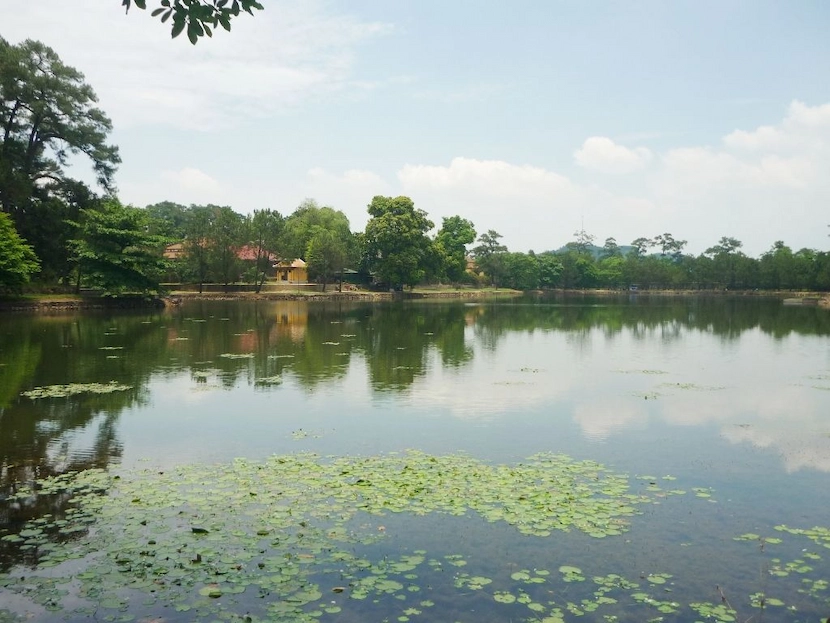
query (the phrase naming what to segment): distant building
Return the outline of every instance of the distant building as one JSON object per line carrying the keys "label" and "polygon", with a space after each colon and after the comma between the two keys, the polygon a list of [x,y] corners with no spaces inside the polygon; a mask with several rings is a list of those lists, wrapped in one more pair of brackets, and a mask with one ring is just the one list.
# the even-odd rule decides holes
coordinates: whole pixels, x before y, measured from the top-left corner
{"label": "distant building", "polygon": [[275,273],[275,280],[280,281],[294,283],[306,283],[308,280],[308,275],[306,262],[299,258],[292,260],[283,260],[278,262],[274,265]]}
{"label": "distant building", "polygon": [[[274,279],[279,282],[298,283],[308,283],[308,276],[306,262],[299,258],[291,260],[281,259],[272,252],[264,252],[267,256],[269,268],[266,274],[269,279]],[[187,251],[183,241],[166,246],[163,252],[163,258],[170,260],[177,260],[184,259]],[[236,254],[238,259],[244,262],[255,262],[259,251],[256,246],[252,245],[243,245],[237,249]]]}
{"label": "distant building", "polygon": [[163,257],[170,260],[177,260],[182,258],[184,254],[184,243],[181,242],[177,243],[171,244],[164,248]]}
{"label": "distant building", "polygon": [[248,245],[244,245],[238,249],[236,254],[238,258],[243,261],[256,261],[258,255],[261,257],[267,256],[268,260],[273,263],[276,263],[279,259],[275,254],[259,249],[255,246]]}

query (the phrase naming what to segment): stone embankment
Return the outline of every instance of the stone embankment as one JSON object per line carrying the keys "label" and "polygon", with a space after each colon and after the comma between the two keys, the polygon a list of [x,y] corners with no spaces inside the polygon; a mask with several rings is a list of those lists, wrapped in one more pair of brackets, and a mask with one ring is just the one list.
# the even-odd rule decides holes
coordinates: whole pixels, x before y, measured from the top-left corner
{"label": "stone embankment", "polygon": [[329,293],[317,292],[297,292],[283,291],[281,292],[262,292],[258,293],[250,292],[176,292],[164,298],[165,305],[174,306],[186,301],[200,300],[221,301],[358,301],[370,301],[392,300],[394,294],[383,292],[366,292],[360,291],[338,292],[334,291]]}
{"label": "stone embankment", "polygon": [[85,310],[126,309],[159,309],[165,306],[164,300],[157,298],[149,298],[130,297],[122,298],[100,297],[75,297],[71,298],[27,299],[0,301],[0,312],[9,311],[17,312],[54,313],[60,313]]}
{"label": "stone embankment", "polygon": [[[155,309],[167,307],[175,307],[186,301],[204,300],[211,301],[309,301],[376,302],[398,300],[420,300],[479,299],[511,295],[511,291],[463,290],[447,290],[404,292],[375,292],[354,290],[339,292],[335,290],[328,292],[311,291],[297,292],[285,290],[281,291],[265,291],[258,293],[246,291],[210,292],[177,291],[161,298],[128,297],[72,296],[57,296],[45,298],[23,298],[15,300],[0,301],[0,311],[43,313],[61,313],[85,310],[122,309]],[[512,291],[513,296],[520,293]]]}

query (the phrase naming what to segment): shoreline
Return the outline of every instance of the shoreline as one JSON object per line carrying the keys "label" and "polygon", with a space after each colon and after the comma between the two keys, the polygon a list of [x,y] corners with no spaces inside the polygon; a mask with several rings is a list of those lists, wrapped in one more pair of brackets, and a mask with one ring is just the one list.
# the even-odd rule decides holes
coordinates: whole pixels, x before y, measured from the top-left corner
{"label": "shoreline", "polygon": [[0,300],[0,313],[5,312],[59,313],[81,311],[143,309],[161,309],[175,307],[186,301],[307,301],[327,302],[338,301],[361,302],[374,302],[434,300],[481,300],[518,297],[525,294],[579,296],[620,296],[625,295],[641,297],[748,297],[779,298],[784,304],[821,307],[830,310],[830,294],[811,292],[771,291],[657,290],[644,290],[633,292],[626,290],[537,290],[524,293],[520,291],[503,289],[491,290],[417,289],[411,292],[333,291],[328,292],[310,291],[303,292],[273,291],[256,293],[243,291],[215,292],[173,291],[161,297],[112,297],[65,295]]}

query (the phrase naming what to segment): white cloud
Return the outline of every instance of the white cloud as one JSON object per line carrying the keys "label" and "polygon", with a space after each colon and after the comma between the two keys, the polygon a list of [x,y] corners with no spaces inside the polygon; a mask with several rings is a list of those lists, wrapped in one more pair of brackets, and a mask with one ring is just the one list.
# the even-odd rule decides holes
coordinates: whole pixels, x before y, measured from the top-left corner
{"label": "white cloud", "polygon": [[585,140],[581,148],[573,153],[575,162],[582,167],[598,171],[603,173],[620,174],[630,173],[645,168],[652,159],[652,154],[649,149],[642,147],[631,149],[617,144],[609,138],[596,136]]}
{"label": "white cloud", "polygon": [[786,187],[798,189],[807,187],[814,172],[811,162],[807,158],[793,157],[789,158],[773,155],[755,159],[742,159],[730,153],[699,147],[670,150],[663,158],[662,182],[665,192],[670,193],[706,192],[723,188],[760,190],[769,187]]}
{"label": "white cloud", "polygon": [[207,130],[232,124],[236,116],[263,116],[321,95],[361,86],[352,85],[353,50],[360,42],[389,31],[391,26],[375,22],[362,22],[349,16],[332,14],[321,0],[298,3],[273,1],[253,18],[243,15],[233,22],[233,34],[221,30],[210,40],[192,46],[184,36],[171,42],[168,27],[146,13],[134,9],[125,17],[117,2],[44,0],[22,4],[3,15],[3,36],[14,43],[32,35],[54,48],[65,62],[82,70],[99,95],[103,106],[118,127],[136,124],[168,125],[182,128]]}
{"label": "white cloud", "polygon": [[648,424],[648,413],[643,400],[636,400],[621,401],[617,399],[603,398],[591,401],[583,401],[576,404],[573,411],[573,419],[580,427],[584,436],[592,441],[599,442],[607,441],[610,437],[616,434],[638,428],[646,428]]}
{"label": "white cloud", "polygon": [[196,167],[185,167],[179,170],[163,170],[155,176],[136,183],[123,184],[120,188],[121,196],[130,197],[131,202],[138,206],[142,206],[164,200],[168,200],[186,205],[193,204],[207,204],[230,205],[229,189],[215,178]]}
{"label": "white cloud", "polygon": [[194,193],[202,195],[218,193],[221,189],[219,182],[209,175],[196,168],[190,167],[186,167],[178,171],[164,171],[161,175],[162,180],[168,183],[178,191],[189,193]]}
{"label": "white cloud", "polygon": [[736,130],[724,137],[723,142],[724,146],[730,149],[754,151],[763,149],[781,147],[786,143],[786,135],[778,128],[771,126],[762,126],[753,131]]}
{"label": "white cloud", "polygon": [[723,145],[727,149],[749,153],[788,153],[815,154],[819,152],[827,152],[830,135],[830,104],[810,106],[796,100],[791,103],[786,116],[778,126],[764,125],[752,131],[736,130],[723,138]]}
{"label": "white cloud", "polygon": [[447,166],[425,165],[406,165],[397,171],[402,193],[413,198],[417,206],[427,211],[434,222],[439,225],[441,218],[457,214],[473,221],[480,233],[493,228],[504,236],[504,242],[513,250],[547,250],[572,233],[578,227],[580,210],[586,200],[584,191],[575,185],[566,177],[540,167],[517,165],[502,161],[456,157]]}
{"label": "white cloud", "polygon": [[469,158],[455,157],[448,167],[419,165],[405,165],[397,175],[405,190],[409,188],[438,189],[462,188],[486,195],[495,195],[503,197],[535,197],[541,192],[557,195],[570,192],[572,188],[570,181],[565,177],[538,167],[511,164],[503,161],[491,160],[478,160]]}
{"label": "white cloud", "polygon": [[827,220],[825,207],[830,201],[830,179],[823,172],[830,170],[830,104],[810,106],[794,100],[780,123],[763,125],[753,130],[736,130],[724,136],[719,146],[687,146],[668,149],[660,156],[658,166],[646,178],[645,194],[653,199],[666,224],[665,229],[690,240],[690,251],[699,252],[725,234],[749,243],[743,248],[749,255],[758,255],[779,239],[797,249],[803,247],[826,248],[826,237],[823,233]]}
{"label": "white cloud", "polygon": [[333,174],[320,167],[309,169],[303,188],[306,196],[313,198],[321,205],[328,205],[344,212],[349,219],[350,225],[353,231],[358,231],[364,228],[368,218],[367,206],[374,195],[389,195],[392,191],[390,185],[377,174],[371,171],[355,169],[348,170],[340,174]]}
{"label": "white cloud", "polygon": [[650,198],[611,193],[602,189],[578,185],[563,175],[545,168],[493,160],[483,160],[457,157],[446,166],[426,165],[406,165],[398,173],[402,193],[411,196],[418,207],[425,209],[437,224],[444,217],[457,214],[473,221],[480,233],[492,228],[504,236],[503,242],[513,251],[541,251],[555,249],[569,240],[585,219],[585,227],[601,240],[608,236],[617,236],[619,240],[632,239],[642,234],[642,228],[654,215],[655,207]]}
{"label": "white cloud", "polygon": [[561,173],[538,165],[513,163],[502,160],[453,157],[447,164],[409,163],[397,171],[397,186],[368,171],[333,174],[313,170],[308,177],[311,187],[327,188],[333,205],[354,203],[355,214],[363,215],[352,224],[365,223],[365,203],[375,194],[407,194],[439,225],[442,217],[457,214],[473,221],[480,233],[492,228],[502,234],[511,251],[548,250],[567,242],[582,225],[600,242],[610,235],[625,244],[638,237],[670,232],[689,241],[687,252],[699,253],[727,234],[744,242],[744,252],[757,257],[779,238],[794,247],[826,248],[826,205],[830,204],[830,179],[823,172],[830,170],[830,104],[812,107],[794,101],[781,123],[725,136],[718,147],[699,145],[680,146],[653,153],[645,148],[627,149],[602,136],[587,139],[575,156],[586,168],[628,175],[601,178],[601,182],[578,183]]}
{"label": "white cloud", "polygon": [[[460,370],[444,367],[436,359],[429,375],[416,378],[411,387],[409,400],[414,404],[433,412],[445,410],[459,419],[485,421],[501,418],[510,413],[528,412],[541,406],[556,404],[563,399],[578,381],[580,370],[570,359],[551,360],[547,353],[560,351],[565,348],[563,334],[552,333],[536,334],[517,334],[515,338],[499,343],[498,356],[492,351],[481,349],[471,337],[475,330],[468,328],[468,345],[475,350],[471,360],[460,375]],[[504,363],[521,361],[525,369],[508,368]],[[465,321],[471,328],[477,320],[472,311]],[[459,392],[459,384],[463,382],[465,390]]]}

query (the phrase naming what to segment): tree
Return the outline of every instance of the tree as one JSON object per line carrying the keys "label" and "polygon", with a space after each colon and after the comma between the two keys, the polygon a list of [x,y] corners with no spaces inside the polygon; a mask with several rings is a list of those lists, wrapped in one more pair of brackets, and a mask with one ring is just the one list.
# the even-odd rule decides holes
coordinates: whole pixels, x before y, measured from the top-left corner
{"label": "tree", "polygon": [[637,257],[643,257],[652,246],[654,246],[654,241],[650,239],[642,237],[639,237],[631,242],[632,249],[630,253]]}
{"label": "tree", "polygon": [[614,237],[610,237],[605,240],[604,245],[600,254],[601,259],[605,259],[615,257],[621,257],[622,253]]}
{"label": "tree", "polygon": [[456,283],[462,280],[467,268],[466,245],[470,244],[476,240],[476,232],[472,222],[457,215],[443,218],[441,228],[437,233],[435,241],[440,260],[440,276],[445,277],[452,282]]}
{"label": "tree", "polygon": [[625,261],[620,255],[610,255],[599,261],[597,268],[597,277],[600,283],[604,286],[615,288],[619,286],[623,281]]}
{"label": "tree", "polygon": [[503,256],[507,251],[507,247],[498,242],[503,236],[496,231],[491,229],[478,238],[479,245],[471,250],[478,268],[482,271],[489,277],[492,284],[497,287],[501,281],[504,275],[504,267]]}
{"label": "tree", "polygon": [[[243,11],[253,15],[253,10],[263,10],[264,6],[255,0],[161,0],[160,7],[152,11],[151,16],[160,18],[163,24],[172,18],[171,36],[175,38],[186,29],[189,40],[194,44],[203,36],[212,37],[212,31],[221,25],[226,31],[231,31],[231,20],[239,15]],[[122,0],[122,4],[128,12],[132,5],[142,10],[146,10],[146,0]]]}
{"label": "tree", "polygon": [[149,223],[147,213],[142,209],[123,205],[114,198],[103,202],[99,209],[82,209],[76,238],[70,242],[78,272],[78,287],[82,282],[102,290],[107,294],[114,295],[129,293],[155,293],[159,291],[159,279],[166,265],[161,253],[168,239],[147,232]]}
{"label": "tree", "polygon": [[192,205],[188,210],[184,226],[185,233],[184,250],[184,263],[189,277],[199,284],[199,293],[202,293],[204,284],[210,277],[210,257],[208,241],[212,232],[214,217],[214,211],[211,206],[200,206]]}
{"label": "tree", "polygon": [[504,276],[504,285],[514,289],[523,290],[532,290],[539,288],[540,276],[540,270],[539,263],[535,255],[531,253],[511,252],[503,254]]}
{"label": "tree", "polygon": [[744,256],[738,251],[742,246],[742,242],[732,237],[722,237],[717,244],[707,249],[703,254],[709,256],[713,259],[713,267],[715,280],[729,288],[733,288],[738,284],[736,279],[738,262],[738,256]]}
{"label": "tree", "polygon": [[574,249],[578,253],[583,254],[587,254],[592,247],[595,237],[584,230],[584,228],[582,228],[574,233],[575,241],[567,244],[566,246]]}
{"label": "tree", "polygon": [[654,238],[653,243],[656,246],[660,247],[662,257],[669,257],[677,262],[682,255],[682,250],[688,242],[684,240],[675,240],[671,233],[665,233]]}
{"label": "tree", "polygon": [[208,261],[212,274],[216,280],[226,286],[238,280],[240,273],[238,251],[245,237],[243,217],[228,206],[208,206],[212,209],[213,217],[207,241]]}
{"label": "tree", "polygon": [[760,270],[763,287],[771,289],[778,289],[791,287],[790,278],[793,272],[793,255],[792,250],[781,240],[775,242],[770,250],[762,254],[760,261]]}
{"label": "tree", "polygon": [[334,231],[317,226],[312,233],[305,255],[309,277],[322,283],[324,292],[328,283],[336,274],[341,276],[349,254],[349,243]]}
{"label": "tree", "polygon": [[589,288],[595,286],[598,279],[597,270],[591,255],[587,253],[581,253],[573,249],[569,248],[566,252],[557,254],[562,266],[561,277],[561,283],[564,288]]}
{"label": "tree", "polygon": [[31,247],[18,234],[10,218],[7,214],[0,212],[0,290],[11,291],[19,291],[21,286],[28,282],[32,274],[36,273],[39,268],[39,261]]}
{"label": "tree", "polygon": [[332,232],[345,242],[349,242],[352,235],[348,218],[343,212],[327,206],[320,207],[315,201],[310,199],[303,202],[286,220],[282,236],[282,248],[287,257],[294,258],[300,257],[306,259],[305,255],[310,241],[315,234],[321,228]]}
{"label": "tree", "polygon": [[95,104],[97,97],[80,72],[64,64],[53,50],[40,42],[29,40],[13,46],[0,37],[0,130],[2,137],[0,148],[0,201],[2,209],[18,221],[34,200],[44,200],[69,181],[64,171],[69,155],[83,153],[91,160],[99,184],[108,192],[113,190],[112,178],[120,160],[117,147],[105,143],[112,128],[110,120]]}
{"label": "tree", "polygon": [[46,197],[29,202],[25,210],[18,213],[19,221],[17,225],[18,231],[25,232],[25,238],[33,247],[40,260],[41,268],[38,279],[45,282],[54,281],[70,282],[73,266],[70,257],[69,240],[75,236],[75,230],[69,223],[77,222],[83,209],[94,209],[100,206],[101,198],[82,182],[67,179],[59,188],[55,188],[53,193]]}
{"label": "tree", "polygon": [[252,216],[248,218],[247,226],[249,233],[249,243],[253,248],[255,256],[253,268],[253,275],[257,294],[266,280],[268,270],[278,255],[279,242],[284,222],[283,217],[276,211],[266,210],[255,210]]}
{"label": "tree", "polygon": [[563,269],[563,265],[559,259],[555,254],[548,252],[538,254],[537,259],[539,266],[539,287],[546,289],[550,289],[559,285],[560,280]]}
{"label": "tree", "polygon": [[168,201],[165,201],[154,204],[147,205],[145,208],[151,221],[151,232],[176,240],[182,240],[187,236],[186,228],[188,217],[188,208],[183,205]]}
{"label": "tree", "polygon": [[426,272],[426,265],[430,252],[431,242],[425,234],[435,225],[427,217],[426,212],[415,208],[412,200],[406,196],[392,197],[376,196],[368,206],[368,212],[372,217],[366,225],[364,239],[364,250],[369,268],[375,273],[375,279],[394,288],[399,288],[405,285],[412,287],[422,280]]}

